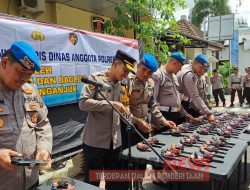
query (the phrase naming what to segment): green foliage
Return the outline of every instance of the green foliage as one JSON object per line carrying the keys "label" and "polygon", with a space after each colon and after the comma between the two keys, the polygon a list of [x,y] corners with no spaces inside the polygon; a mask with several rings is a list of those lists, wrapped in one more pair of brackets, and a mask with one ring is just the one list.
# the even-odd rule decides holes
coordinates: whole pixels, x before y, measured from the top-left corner
{"label": "green foliage", "polygon": [[220,63],[220,64],[218,68],[218,72],[223,76],[223,80],[224,88],[228,88],[229,86],[229,82],[230,76],[234,71],[234,69],[232,69],[236,66],[229,63],[231,62],[228,61],[227,61]]}
{"label": "green foliage", "polygon": [[228,0],[198,0],[195,5],[194,8],[191,9],[189,16],[190,19],[192,24],[193,24],[200,28],[201,25],[205,17],[206,18],[208,16],[216,16],[230,14],[231,12],[230,8],[228,4]]}
{"label": "green foliage", "polygon": [[[118,5],[115,9],[117,16],[116,18],[109,20],[105,23],[105,32],[112,35],[124,36],[124,31],[133,30],[136,34],[136,39],[142,41],[145,52],[154,54],[158,59],[160,63],[164,63],[168,58],[168,54],[169,48],[165,41],[160,40],[166,35],[166,28],[170,28],[174,31],[177,31],[178,29],[176,21],[174,17],[174,13],[177,7],[185,8],[185,0],[126,0]],[[175,32],[174,37],[181,39],[183,43],[188,43],[189,40]]]}

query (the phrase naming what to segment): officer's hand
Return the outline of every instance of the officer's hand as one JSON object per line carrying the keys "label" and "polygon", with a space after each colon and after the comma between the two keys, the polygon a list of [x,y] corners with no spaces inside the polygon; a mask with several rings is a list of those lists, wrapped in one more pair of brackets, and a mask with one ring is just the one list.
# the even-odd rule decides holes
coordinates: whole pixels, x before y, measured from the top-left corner
{"label": "officer's hand", "polygon": [[9,149],[0,149],[0,167],[5,169],[8,170],[12,170],[16,167],[15,166],[11,164],[11,157],[18,156],[23,156],[20,153],[13,151]]}
{"label": "officer's hand", "polygon": [[44,161],[48,163],[46,166],[38,166],[38,169],[50,169],[51,167],[51,158],[49,152],[46,150],[40,150],[42,151],[38,151],[36,155],[36,160],[40,160]]}
{"label": "officer's hand", "polygon": [[172,129],[175,128],[177,128],[176,124],[173,122],[169,120],[166,120],[163,124],[163,125]]}
{"label": "officer's hand", "polygon": [[137,127],[144,133],[150,133],[152,130],[151,125],[141,119],[138,119],[136,122]]}
{"label": "officer's hand", "polygon": [[215,117],[212,113],[211,115],[207,116],[208,118],[209,123],[210,122],[214,122],[215,121]]}
{"label": "officer's hand", "polygon": [[126,115],[127,117],[129,114],[128,112],[122,103],[120,102],[113,102],[113,104],[121,113]]}
{"label": "officer's hand", "polygon": [[209,103],[207,106],[209,110],[212,110],[212,107]]}
{"label": "officer's hand", "polygon": [[186,120],[190,121],[194,123],[197,123],[203,121],[199,118],[194,118],[192,115],[188,114],[186,116]]}

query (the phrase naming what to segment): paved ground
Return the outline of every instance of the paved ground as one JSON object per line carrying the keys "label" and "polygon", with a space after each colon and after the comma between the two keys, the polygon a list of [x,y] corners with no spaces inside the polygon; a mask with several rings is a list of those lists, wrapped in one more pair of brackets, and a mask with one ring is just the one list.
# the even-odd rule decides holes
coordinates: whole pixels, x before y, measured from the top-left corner
{"label": "paved ground", "polygon": [[[55,170],[51,170],[45,173],[44,175],[40,176],[40,180],[43,181],[48,178],[55,177],[63,177],[70,176],[70,177],[75,175],[75,173],[79,173],[79,168],[80,170],[79,164],[79,160],[81,159],[77,158],[76,159],[67,161],[67,165],[63,169]],[[230,97],[226,95],[226,100],[227,107],[222,107],[212,108],[219,111],[220,112],[230,111],[234,111],[238,113],[250,112],[250,110],[249,105],[244,104],[244,106],[240,107],[237,98],[235,102],[235,107],[231,108],[230,106],[229,108],[230,102]],[[195,189],[200,190],[200,189],[205,190],[209,190],[211,189],[209,184],[207,183],[201,183],[195,182],[197,183],[189,183],[181,184],[181,189],[186,190],[191,190]],[[240,190],[250,190],[250,147],[248,147],[248,162],[247,166],[248,170],[248,174],[247,181],[243,181],[243,177],[241,179],[241,185]],[[143,187],[147,190],[159,190],[168,189],[168,187],[163,187],[152,183],[148,183],[144,182]],[[232,190],[236,190],[237,178],[237,169],[232,175],[230,182],[229,189]],[[171,187],[172,190],[175,190],[179,188],[177,188],[177,184],[173,184]],[[77,175],[76,179],[82,180],[82,175]],[[101,187],[104,187],[105,182],[101,182]],[[243,166],[242,164],[242,170],[241,175],[242,177],[243,175]],[[215,190],[218,190],[218,188],[215,188]]]}

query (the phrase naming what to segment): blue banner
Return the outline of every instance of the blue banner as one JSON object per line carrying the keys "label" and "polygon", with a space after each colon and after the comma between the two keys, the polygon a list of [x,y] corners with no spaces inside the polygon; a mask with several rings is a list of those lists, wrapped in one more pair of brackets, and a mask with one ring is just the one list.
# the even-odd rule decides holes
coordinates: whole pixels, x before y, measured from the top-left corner
{"label": "blue banner", "polygon": [[238,29],[234,29],[234,37],[231,41],[231,50],[230,54],[232,55],[230,55],[231,59],[231,64],[238,65],[239,65],[239,31]]}

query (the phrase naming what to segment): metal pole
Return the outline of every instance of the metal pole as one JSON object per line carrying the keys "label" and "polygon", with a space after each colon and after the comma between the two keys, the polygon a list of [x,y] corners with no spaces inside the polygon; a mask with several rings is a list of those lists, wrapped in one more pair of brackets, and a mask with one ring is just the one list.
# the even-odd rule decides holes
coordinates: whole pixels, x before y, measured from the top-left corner
{"label": "metal pole", "polygon": [[230,64],[229,71],[229,78],[230,80],[231,72],[231,63],[232,65],[231,60],[231,40],[229,40],[229,66]]}

